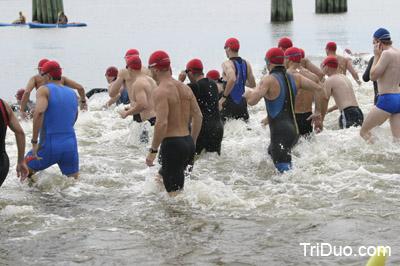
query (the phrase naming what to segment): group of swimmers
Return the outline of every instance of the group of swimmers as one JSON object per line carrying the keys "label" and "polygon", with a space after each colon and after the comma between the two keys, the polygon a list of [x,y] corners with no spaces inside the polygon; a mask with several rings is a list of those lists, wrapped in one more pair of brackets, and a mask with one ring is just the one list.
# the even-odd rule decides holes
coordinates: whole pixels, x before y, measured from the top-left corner
{"label": "group of swimmers", "polygon": [[[176,81],[172,76],[169,55],[163,51],[156,51],[149,58],[148,67],[144,66],[137,50],[131,48],[125,55],[125,67],[119,70],[114,67],[107,68],[106,77],[110,85],[108,89],[110,100],[105,104],[105,108],[117,102],[125,92],[128,96],[130,105],[121,112],[121,117],[125,118],[132,115],[135,122],[154,126],[154,132],[146,162],[147,166],[154,166],[154,161],[158,153],[161,167],[158,173],[158,180],[163,183],[169,195],[175,195],[183,190],[185,177],[192,169],[195,156],[204,150],[220,154],[223,135],[223,122],[229,119],[241,119],[248,122],[249,116],[247,106],[256,104],[264,97],[268,116],[261,123],[269,124],[271,141],[268,150],[278,171],[282,173],[291,169],[291,150],[301,135],[310,135],[314,130],[317,134],[323,130],[323,121],[326,113],[338,109],[341,113],[339,119],[340,129],[361,125],[360,136],[372,144],[376,139],[369,131],[389,118],[394,139],[400,138],[400,52],[392,46],[390,34],[386,29],[380,28],[373,35],[374,57],[368,78],[378,83],[379,99],[364,121],[363,113],[358,106],[352,84],[345,74],[349,70],[356,82],[362,84],[349,59],[336,54],[336,44],[330,41],[326,47],[327,58],[318,67],[306,58],[303,50],[294,46],[289,38],[281,38],[277,48],[268,49],[265,57],[266,67],[270,74],[264,77],[256,84],[250,63],[239,56],[240,42],[233,37],[226,41],[224,49],[228,59],[222,63],[222,81],[218,71],[212,70],[205,75],[201,59],[191,59]],[[26,107],[31,89],[36,88],[36,107],[33,117],[32,149],[25,158],[26,164],[18,162],[17,171],[23,179],[56,163],[60,166],[62,173],[78,179],[79,163],[75,132],[73,127],[78,115],[78,100],[72,88],[79,91],[81,110],[87,109],[86,97],[82,86],[64,76],[58,62],[46,60],[39,61],[38,74],[31,78],[22,98],[21,111]],[[18,152],[25,146],[12,114],[8,110],[7,104],[3,103],[3,133],[8,120],[18,134],[17,142]],[[335,105],[328,109],[330,95],[335,99]],[[142,140],[147,143],[149,137],[144,129]],[[183,84],[187,77],[191,83]],[[22,111],[21,118],[27,119]]]}

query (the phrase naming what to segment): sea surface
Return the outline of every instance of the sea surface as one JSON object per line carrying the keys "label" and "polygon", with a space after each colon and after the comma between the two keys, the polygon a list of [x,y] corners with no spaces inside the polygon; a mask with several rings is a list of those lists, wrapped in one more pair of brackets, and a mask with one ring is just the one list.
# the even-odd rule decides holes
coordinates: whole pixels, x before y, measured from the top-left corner
{"label": "sea surface", "polygon": [[[76,182],[61,175],[57,165],[35,175],[36,183],[20,182],[15,173],[17,151],[14,134],[9,130],[5,141],[11,163],[10,172],[0,191],[0,265],[358,265],[365,265],[370,257],[357,254],[359,247],[388,246],[391,252],[386,265],[400,265],[400,172],[399,167],[400,143],[393,143],[388,122],[372,131],[380,139],[373,145],[366,144],[359,136],[359,127],[339,131],[337,111],[326,115],[324,132],[309,139],[301,139],[293,151],[293,170],[284,174],[278,174],[267,152],[270,130],[259,123],[266,115],[264,103],[249,108],[251,122],[231,121],[226,124],[221,156],[205,153],[197,160],[191,178],[186,179],[184,193],[172,199],[153,179],[159,167],[148,168],[144,162],[149,145],[139,142],[140,127],[129,119],[120,118],[121,105],[102,112],[101,108],[108,96],[99,94],[89,100],[89,112],[80,112],[76,127],[80,157],[80,178]],[[173,74],[176,78],[189,60],[200,57],[206,70],[219,69],[225,58],[223,47],[227,38],[236,37],[241,41],[240,55],[251,63],[257,82],[262,76],[266,50],[277,45],[280,38],[289,36],[317,66],[324,59],[326,42],[336,41],[339,55],[348,47],[355,53],[367,53],[361,60],[369,60],[373,50],[372,35],[381,26],[391,31],[395,47],[399,47],[400,27],[398,16],[400,1],[348,0],[348,12],[337,14],[316,14],[314,0],[294,0],[294,22],[270,23],[270,0],[202,0],[92,1],[65,0],[64,8],[70,22],[86,22],[88,27],[59,29],[30,29],[26,27],[0,27],[0,97],[12,104],[16,90],[25,87],[30,77],[36,73],[37,62],[44,58],[57,60],[63,68],[63,74],[82,84],[86,89],[106,87],[105,71],[108,66],[124,67],[124,53],[131,48],[139,49],[144,66],[153,50],[165,50],[171,57]],[[0,22],[12,22],[21,10],[31,21],[31,0],[0,0]],[[371,81],[358,86],[350,75],[359,104],[366,117],[373,104],[373,89]],[[353,249],[353,254],[347,256],[330,254],[326,256],[303,249],[306,245],[326,248],[322,252],[328,254],[329,247]],[[32,122],[21,122],[27,141],[26,150],[31,149]],[[355,66],[361,77],[365,67],[364,63]]]}

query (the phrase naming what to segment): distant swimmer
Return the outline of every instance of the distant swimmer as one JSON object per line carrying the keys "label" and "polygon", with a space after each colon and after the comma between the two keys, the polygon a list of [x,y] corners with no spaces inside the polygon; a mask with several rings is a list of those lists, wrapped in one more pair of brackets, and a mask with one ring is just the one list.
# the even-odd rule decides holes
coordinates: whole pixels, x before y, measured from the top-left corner
{"label": "distant swimmer", "polygon": [[191,82],[187,85],[192,89],[203,116],[201,130],[196,142],[196,153],[198,156],[204,149],[208,152],[216,152],[219,156],[221,153],[221,144],[223,137],[224,129],[219,109],[218,102],[219,100],[217,84],[212,80],[204,76],[203,69],[203,65],[200,59],[192,59],[187,63],[186,68],[179,77],[180,81],[184,81],[187,76]]}
{"label": "distant swimmer", "polygon": [[[327,74],[329,78],[325,81],[324,86],[324,90],[327,97],[324,106],[324,111],[327,108],[330,96],[333,96],[336,104],[333,107],[329,108],[327,112],[330,112],[334,110],[339,109],[341,114],[339,118],[339,126],[341,129],[345,128],[361,126],[363,122],[363,114],[361,110],[358,106],[358,103],[351,83],[347,76],[339,72],[338,67],[339,63],[337,57],[331,56],[325,59],[323,63],[324,74]],[[323,118],[325,114],[323,111]]]}
{"label": "distant swimmer", "polygon": [[[126,90],[122,85],[118,93],[115,97],[110,97],[109,101],[102,107],[107,108],[113,104],[116,103],[116,105],[123,104],[128,104],[130,103],[128,94]],[[108,92],[110,95],[110,91],[113,84],[116,80],[118,75],[118,70],[115,66],[111,66],[107,68],[105,76],[108,83],[109,84],[108,88]]]}
{"label": "distant swimmer", "polygon": [[[156,119],[156,113],[154,108],[153,91],[157,86],[156,82],[152,78],[145,74],[141,71],[142,67],[141,59],[137,56],[132,56],[128,59],[126,67],[128,70],[129,74],[132,78],[132,86],[131,97],[135,104],[125,111],[121,111],[121,117],[125,118],[130,115],[139,115],[141,121],[142,127],[145,121],[149,122],[151,126],[154,126]],[[148,133],[147,129],[143,126],[140,138],[141,142],[148,142]]]}
{"label": "distant swimmer", "polygon": [[271,142],[268,150],[271,155],[276,168],[280,172],[288,171],[292,168],[291,155],[291,149],[297,143],[299,136],[299,132],[295,116],[295,102],[298,88],[312,91],[315,96],[315,111],[309,118],[314,126],[318,128],[322,128],[322,119],[321,114],[323,99],[323,95],[321,87],[316,83],[301,75],[294,75],[287,73],[284,67],[284,53],[282,49],[278,48],[271,48],[266,54],[265,59],[270,75],[262,78],[256,89],[252,91],[247,91],[244,96],[246,97],[249,105],[255,105],[263,98],[265,100],[270,130]]}
{"label": "distant swimmer", "polygon": [[389,118],[392,135],[395,141],[400,140],[400,90],[399,86],[400,82],[400,51],[392,46],[392,42],[390,34],[388,30],[380,27],[373,35],[374,51],[374,60],[371,68],[370,77],[372,81],[377,81],[379,93],[379,98],[377,104],[369,112],[361,128],[360,133],[361,137],[367,141],[373,143],[377,138],[370,133],[371,129],[382,124]]}
{"label": "distant swimmer", "polygon": [[219,97],[220,99],[222,96],[222,92],[224,91],[223,84],[223,80],[218,70],[211,70],[207,72],[206,77],[212,80],[216,83],[218,87],[218,91]]}
{"label": "distant swimmer", "polygon": [[62,71],[60,65],[55,61],[49,61],[43,65],[42,71],[43,79],[45,84],[38,89],[36,95],[36,108],[33,119],[32,148],[24,158],[29,168],[29,177],[38,171],[46,169],[52,165],[57,164],[64,175],[77,179],[79,174],[79,159],[76,136],[75,134],[74,125],[78,116],[78,103],[76,93],[70,88],[62,84]]}
{"label": "distant swimmer", "polygon": [[224,80],[226,81],[224,91],[219,102],[222,118],[224,122],[228,119],[241,119],[248,122],[249,117],[246,99],[242,97],[242,96],[245,91],[245,85],[253,89],[256,85],[255,80],[250,63],[238,56],[240,45],[238,40],[234,38],[229,38],[226,42],[224,48],[227,56],[230,59],[223,62],[222,67],[223,71],[222,75]]}
{"label": "distant swimmer", "polygon": [[12,23],[15,24],[25,24],[26,22],[26,18],[24,14],[23,16],[23,14],[20,10],[19,14],[19,18]]}
{"label": "distant swimmer", "polygon": [[17,176],[21,178],[22,182],[28,175],[28,169],[26,164],[24,160],[25,146],[25,135],[23,130],[17,118],[7,103],[0,99],[0,188],[7,177],[9,170],[9,158],[6,151],[5,144],[6,132],[8,127],[13,131],[15,135],[18,153],[17,166],[16,165]]}
{"label": "distant swimmer", "polygon": [[[20,113],[21,108],[21,104],[22,98],[25,92],[25,89],[19,89],[16,94],[15,97],[17,101],[16,104],[12,104],[11,107],[13,111],[13,112],[17,112]],[[35,109],[35,104],[33,101],[29,100],[25,107],[25,108],[24,112],[28,115],[26,116],[32,117],[34,109]]]}
{"label": "distant swimmer", "polygon": [[[323,74],[320,68],[315,65],[307,58],[305,56],[304,49],[303,52],[301,63],[302,67],[306,68],[307,69],[316,75],[317,75],[320,81],[323,81]],[[278,47],[282,49],[284,51],[289,48],[293,46],[292,40],[284,36],[278,43]]]}
{"label": "distant swimmer", "polygon": [[[312,106],[314,99],[314,95],[312,91],[305,90],[300,87],[298,87],[295,104],[295,110],[296,120],[299,128],[299,132],[301,136],[306,136],[312,133],[313,131],[312,121],[309,118],[312,114],[313,107]],[[287,70],[287,72],[295,75],[299,74],[309,79],[319,85],[320,85],[319,78],[313,73],[305,68],[301,66],[302,54],[300,49],[295,47],[291,47],[286,50],[285,55]],[[316,128],[315,130],[317,133],[323,129],[321,128]]]}
{"label": "distant swimmer", "polygon": [[[164,185],[170,196],[174,196],[178,194],[183,190],[185,176],[189,175],[190,165],[193,165],[195,152],[195,144],[201,128],[202,120],[202,114],[192,90],[186,85],[179,81],[172,78],[170,67],[170,59],[167,53],[163,51],[156,51],[149,57],[149,65],[156,76],[158,87],[153,93],[156,111],[156,122],[154,128],[154,136],[149,153],[146,158],[146,164],[149,166],[154,166],[154,161],[161,143],[160,158],[162,167],[159,172],[162,176]],[[190,116],[192,120],[191,134],[189,134],[188,126]]]}
{"label": "distant swimmer", "polygon": [[[116,97],[118,94],[121,87],[123,86],[126,90],[127,91],[130,103],[130,106],[133,107],[135,103],[133,97],[132,86],[134,79],[134,78],[131,74],[126,67],[129,58],[133,56],[139,56],[139,51],[135,49],[129,49],[126,53],[124,57],[125,61],[125,67],[120,69],[118,73],[117,79],[114,81],[109,91],[110,98],[111,97]],[[142,66],[141,70],[143,74],[145,74],[151,77],[151,74],[148,68],[144,66]],[[133,116],[133,120],[140,123],[142,121],[139,114],[137,114]],[[125,109],[129,109],[130,107],[129,107]]]}
{"label": "distant swimmer", "polygon": [[[326,55],[329,57],[336,57],[339,63],[338,70],[340,74],[346,75],[347,71],[348,70],[351,74],[358,85],[361,85],[362,83],[359,78],[358,74],[355,70],[352,65],[352,60],[336,54],[337,46],[335,42],[331,42],[327,43],[325,51],[326,51]],[[323,63],[321,63],[321,66],[322,71],[324,71],[322,68]]]}
{"label": "distant swimmer", "polygon": [[[38,73],[30,78],[28,83],[26,86],[24,94],[21,103],[21,110],[25,110],[26,106],[29,101],[31,91],[40,87],[44,85],[43,79],[41,75],[42,71],[42,68],[45,63],[49,61],[48,59],[41,59],[38,64]],[[87,110],[88,107],[86,102],[86,98],[85,91],[82,85],[72,80],[67,77],[63,76],[61,79],[61,83],[66,86],[76,89],[80,97],[80,110]],[[20,115],[23,120],[26,121],[28,120],[28,116],[25,112],[21,112]]]}

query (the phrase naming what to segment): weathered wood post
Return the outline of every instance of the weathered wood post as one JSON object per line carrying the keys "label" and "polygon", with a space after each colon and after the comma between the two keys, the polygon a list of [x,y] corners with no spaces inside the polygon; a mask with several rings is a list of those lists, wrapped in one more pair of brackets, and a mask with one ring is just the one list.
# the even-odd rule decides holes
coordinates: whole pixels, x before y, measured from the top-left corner
{"label": "weathered wood post", "polygon": [[63,6],[63,0],[32,0],[32,21],[37,21],[43,23],[56,23],[58,18],[58,14],[60,11],[64,11]]}
{"label": "weathered wood post", "polygon": [[293,19],[293,13],[292,0],[271,0],[271,21],[292,21]]}
{"label": "weathered wood post", "polygon": [[334,13],[347,12],[347,0],[316,0],[316,13]]}

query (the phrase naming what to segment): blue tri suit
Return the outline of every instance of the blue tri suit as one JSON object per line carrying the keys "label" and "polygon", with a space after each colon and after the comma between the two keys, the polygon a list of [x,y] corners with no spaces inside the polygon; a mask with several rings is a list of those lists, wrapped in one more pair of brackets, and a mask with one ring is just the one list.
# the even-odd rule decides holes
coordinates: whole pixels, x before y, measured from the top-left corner
{"label": "blue tri suit", "polygon": [[32,169],[36,171],[44,170],[52,165],[57,163],[61,171],[65,175],[71,175],[79,172],[79,157],[77,147],[77,141],[74,128],[77,112],[78,105],[76,93],[71,88],[50,83],[45,85],[49,90],[50,94],[49,99],[48,106],[44,114],[43,124],[39,136],[39,147],[37,155],[43,159],[37,161],[33,156],[32,150],[29,151],[25,158],[26,164]]}

